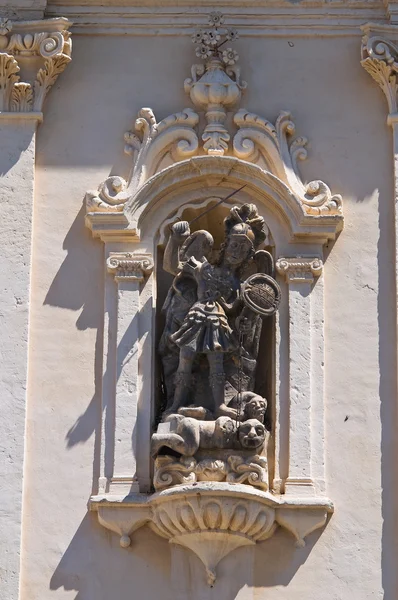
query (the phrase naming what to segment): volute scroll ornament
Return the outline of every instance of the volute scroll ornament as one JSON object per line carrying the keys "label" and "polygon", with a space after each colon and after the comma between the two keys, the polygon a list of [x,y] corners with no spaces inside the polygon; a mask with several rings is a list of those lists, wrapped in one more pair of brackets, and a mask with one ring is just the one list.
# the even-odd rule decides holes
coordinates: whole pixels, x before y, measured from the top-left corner
{"label": "volute scroll ornament", "polygon": [[[31,21],[26,24],[5,19],[0,19],[0,111],[6,113],[41,113],[47,93],[71,60],[71,36],[68,30],[70,23],[65,19],[49,19],[42,22]],[[20,59],[31,61],[40,60],[41,65],[33,81],[25,82],[20,81]]]}
{"label": "volute scroll ornament", "polygon": [[128,252],[122,253],[111,252],[107,260],[107,270],[114,275],[116,281],[141,281],[152,272],[154,266],[152,256],[148,255]]}
{"label": "volute scroll ornament", "polygon": [[[224,44],[233,43],[239,36],[236,30],[222,26],[225,18],[219,13],[212,13],[209,18],[210,28],[197,30],[192,38],[196,46],[196,53],[205,63],[192,65],[191,76],[184,81],[184,88],[196,110],[186,108],[159,121],[149,107],[140,110],[132,128],[124,137],[126,154],[131,157],[131,165],[118,179],[113,176],[101,183],[97,192],[88,192],[86,198],[87,224],[96,236],[102,230],[105,234],[112,229],[111,222],[119,232],[122,221],[127,238],[133,227],[139,233],[139,220],[140,204],[136,201],[149,184],[157,185],[156,176],[166,174],[167,170],[193,158],[239,159],[244,164],[258,165],[263,172],[275,176],[293,198],[297,206],[295,210],[300,221],[306,220],[306,232],[313,218],[313,228],[319,232],[324,229],[326,239],[336,234],[342,227],[343,220],[341,195],[332,193],[327,184],[317,179],[307,182],[302,181],[297,163],[307,158],[307,139],[302,136],[295,137],[295,125],[289,112],[282,110],[274,125],[264,118],[239,107],[242,95],[248,85],[241,79],[237,52]],[[199,116],[201,112],[204,116],[204,126]],[[192,170],[196,169],[196,162],[192,161]]]}
{"label": "volute scroll ornament", "polygon": [[398,112],[397,103],[397,98],[398,84],[397,80],[398,68],[398,44],[379,35],[372,35],[364,26],[365,34],[362,40],[362,58],[361,63],[364,68],[377,83],[385,94],[390,114],[395,114]]}

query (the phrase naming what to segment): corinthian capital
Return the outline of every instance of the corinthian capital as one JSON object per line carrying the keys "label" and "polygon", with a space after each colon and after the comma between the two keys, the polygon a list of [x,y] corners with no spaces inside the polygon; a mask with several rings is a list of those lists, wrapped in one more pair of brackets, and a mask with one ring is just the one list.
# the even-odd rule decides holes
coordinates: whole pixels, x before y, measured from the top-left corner
{"label": "corinthian capital", "polygon": [[397,111],[397,94],[398,84],[397,80],[398,64],[398,45],[395,43],[379,35],[372,35],[368,33],[362,38],[362,58],[361,63],[364,68],[378,84],[383,91],[386,97],[390,114],[395,114]]}
{"label": "corinthian capital", "polygon": [[296,257],[292,258],[279,258],[276,263],[276,270],[282,275],[284,275],[288,283],[295,282],[312,283],[315,277],[319,277],[321,275],[323,268],[323,263],[319,258],[313,257]]}
{"label": "corinthian capital", "polygon": [[111,253],[107,261],[107,266],[108,272],[114,274],[116,281],[142,281],[144,277],[152,272],[153,268],[153,262],[151,254],[138,254],[126,252],[124,253]]}
{"label": "corinthian capital", "polygon": [[[68,28],[71,24],[67,19],[61,18],[40,21],[14,22],[7,19],[0,19],[0,114],[7,116],[29,116],[41,119],[41,113],[46,95],[64,69],[71,60],[71,40]],[[28,81],[21,81],[20,70],[22,62],[24,66],[34,66],[35,75]]]}

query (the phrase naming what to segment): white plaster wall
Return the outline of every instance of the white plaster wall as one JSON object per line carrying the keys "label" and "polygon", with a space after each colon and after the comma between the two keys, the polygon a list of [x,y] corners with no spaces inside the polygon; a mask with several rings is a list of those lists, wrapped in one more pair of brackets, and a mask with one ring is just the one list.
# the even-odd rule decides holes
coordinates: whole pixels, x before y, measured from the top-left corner
{"label": "white plaster wall", "polygon": [[0,474],[3,496],[0,512],[0,528],[2,539],[0,550],[0,582],[3,594],[11,600],[18,597],[21,538],[22,497],[25,439],[28,339],[31,251],[34,176],[35,120],[9,120],[3,117],[0,121],[0,140],[6,151],[0,153],[0,203],[1,209],[0,232],[0,329],[1,333],[0,392],[2,417],[0,421]]}
{"label": "white plaster wall", "polygon": [[[243,105],[273,121],[281,109],[291,109],[300,133],[311,139],[310,158],[303,166],[304,179],[321,178],[344,197],[345,228],[326,259],[326,448],[327,494],[335,502],[335,513],[323,533],[311,534],[306,548],[296,549],[290,535],[280,530],[272,539],[255,549],[255,574],[248,569],[249,553],[242,548],[219,564],[219,581],[213,591],[206,588],[196,557],[170,553],[169,545],[146,528],[136,533],[129,550],[120,550],[118,538],[98,525],[95,515],[87,514],[86,506],[98,469],[99,408],[103,273],[102,245],[85,229],[82,202],[86,189],[94,188],[109,174],[123,168],[123,137],[139,107],[151,105],[159,119],[188,105],[182,87],[195,55],[188,37],[74,37],[74,58],[47,100],[45,121],[38,133],[34,234],[24,526],[22,600],[139,598],[144,599],[295,600],[357,600],[398,597],[395,562],[398,540],[394,506],[396,489],[396,411],[393,261],[395,249],[393,226],[391,144],[383,96],[359,64],[360,36],[356,37],[240,39],[238,45],[243,74],[250,85]],[[183,566],[185,575],[181,583],[170,583]]]}

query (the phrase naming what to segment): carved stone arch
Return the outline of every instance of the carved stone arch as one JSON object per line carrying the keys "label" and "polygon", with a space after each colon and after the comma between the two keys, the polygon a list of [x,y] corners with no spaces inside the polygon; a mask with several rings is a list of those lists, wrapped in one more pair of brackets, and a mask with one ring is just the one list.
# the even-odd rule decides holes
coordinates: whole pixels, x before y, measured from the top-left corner
{"label": "carved stone arch", "polygon": [[[290,241],[316,240],[321,244],[335,238],[342,222],[339,215],[318,215],[308,214],[301,200],[289,186],[274,174],[244,160],[227,156],[200,156],[176,163],[150,178],[135,195],[128,200],[124,209],[124,214],[131,228],[144,234],[149,222],[153,232],[153,218],[159,222],[166,217],[165,210],[169,214],[171,210],[178,208],[182,201],[187,202],[203,199],[212,195],[225,196],[243,185],[247,187],[239,194],[264,207],[269,211],[278,215],[286,227]],[[237,199],[231,199],[232,204]]]}

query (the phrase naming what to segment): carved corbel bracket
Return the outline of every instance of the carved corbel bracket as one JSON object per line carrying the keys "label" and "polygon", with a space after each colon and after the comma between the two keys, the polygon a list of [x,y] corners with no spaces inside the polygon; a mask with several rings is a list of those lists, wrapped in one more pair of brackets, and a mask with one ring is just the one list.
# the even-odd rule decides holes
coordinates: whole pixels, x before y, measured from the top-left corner
{"label": "carved corbel bracket", "polygon": [[304,282],[308,283],[312,283],[315,277],[319,277],[321,275],[323,268],[323,262],[318,258],[293,257],[295,258],[281,258],[277,260],[276,265],[277,272],[285,277],[288,283],[300,283]]}
{"label": "carved corbel bracket", "polygon": [[[20,22],[13,22],[7,19],[0,19],[0,114],[9,118],[13,115],[17,117],[25,116],[41,120],[44,100],[48,92],[64,69],[71,60],[71,40],[68,28],[71,24],[67,19],[57,18],[40,21]],[[36,73],[35,79],[31,81],[21,81],[21,74],[24,70],[24,66],[38,59],[41,64]]]}
{"label": "carved corbel bracket", "polygon": [[297,547],[305,546],[305,539],[309,534],[325,525],[329,514],[333,513],[333,506],[327,498],[318,498],[294,500],[276,496],[238,484],[202,482],[194,485],[181,485],[149,496],[139,495],[111,499],[101,496],[93,497],[90,502],[90,509],[98,513],[99,523],[120,536],[120,544],[124,549],[131,545],[130,536],[140,527],[146,524],[158,535],[174,544],[178,544],[194,552],[204,565],[208,584],[213,588],[217,576],[216,569],[219,562],[232,551],[243,546],[251,546],[269,539],[280,526],[286,529],[295,537]]}
{"label": "carved corbel bracket", "polygon": [[390,115],[395,115],[397,112],[397,98],[398,84],[397,80],[398,64],[398,45],[380,34],[374,36],[371,32],[370,25],[363,28],[365,34],[362,40],[361,56],[362,58],[361,63],[364,68],[378,84],[384,93],[387,101]]}
{"label": "carved corbel bracket", "polygon": [[153,260],[151,255],[140,254],[125,252],[127,253],[111,253],[107,261],[107,270],[114,275],[116,282],[129,281],[143,281],[145,277],[151,273],[154,267]]}

